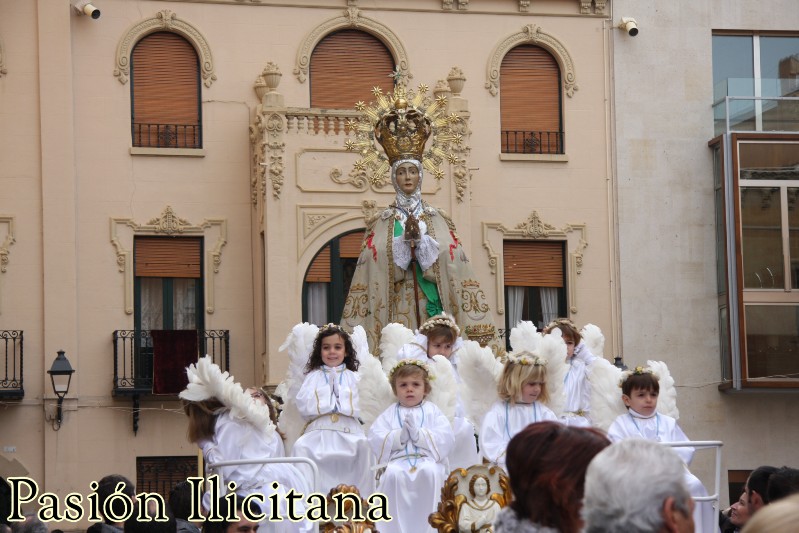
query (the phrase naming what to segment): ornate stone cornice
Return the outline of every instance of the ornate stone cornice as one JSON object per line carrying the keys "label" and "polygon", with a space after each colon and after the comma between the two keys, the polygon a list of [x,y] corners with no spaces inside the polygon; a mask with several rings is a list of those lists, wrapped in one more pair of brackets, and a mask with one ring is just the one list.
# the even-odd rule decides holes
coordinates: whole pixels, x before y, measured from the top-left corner
{"label": "ornate stone cornice", "polygon": [[541,220],[538,214],[534,209],[526,221],[518,224],[512,229],[499,222],[482,222],[483,246],[487,251],[489,267],[496,280],[497,314],[504,314],[504,258],[501,250],[497,252],[491,242],[491,231],[499,232],[503,240],[558,240],[567,242],[567,250],[569,257],[569,266],[567,270],[567,278],[570,313],[574,314],[578,313],[577,299],[578,293],[576,281],[578,275],[582,273],[584,249],[588,246],[586,224],[566,224],[561,230]]}
{"label": "ornate stone cornice", "polygon": [[127,83],[130,75],[130,55],[134,46],[141,38],[158,31],[168,31],[176,33],[187,39],[195,49],[198,55],[204,86],[209,87],[217,79],[214,69],[214,65],[210,46],[201,32],[191,24],[178,18],[175,13],[168,9],[164,9],[152,17],[136,23],[127,30],[118,44],[116,54],[116,66],[114,70],[114,74],[122,84]]}
{"label": "ornate stone cornice", "polygon": [[[2,244],[0,244],[0,273],[5,273],[9,262],[9,247],[15,243],[14,226],[14,216],[0,216],[0,239],[2,239]],[[2,294],[0,291],[0,313],[2,310]],[[5,232],[5,236],[1,235],[4,230]],[[2,289],[2,285],[0,283],[0,289]]]}
{"label": "ornate stone cornice", "polygon": [[519,31],[508,36],[496,45],[491,54],[487,66],[487,77],[485,85],[493,97],[497,95],[499,88],[500,69],[503,58],[513,48],[521,44],[533,44],[544,48],[551,53],[558,63],[561,69],[564,90],[568,97],[572,97],[574,92],[578,89],[575,76],[573,61],[565,45],[553,36],[545,32],[538,26],[534,24],[528,24]]}
{"label": "ornate stone cornice", "polygon": [[[177,215],[170,206],[166,206],[161,215],[150,220],[145,224],[139,224],[128,218],[110,218],[110,235],[117,257],[118,270],[124,274],[124,293],[125,313],[130,314],[134,313],[133,302],[133,241],[136,236],[171,235],[201,236],[204,240],[205,260],[204,276],[206,312],[210,314],[214,312],[214,275],[220,271],[222,249],[227,241],[227,219],[206,219],[195,225]],[[212,240],[216,232],[216,241]],[[126,227],[128,232],[122,232]]]}
{"label": "ornate stone cornice", "polygon": [[408,56],[399,38],[386,26],[375,20],[362,16],[359,9],[353,5],[346,10],[344,15],[327,20],[309,32],[301,43],[297,54],[296,65],[293,72],[302,84],[307,80],[311,54],[316,46],[326,35],[339,30],[351,28],[363,30],[379,38],[387,47],[396,61],[397,83],[406,84],[412,77],[409,68]]}

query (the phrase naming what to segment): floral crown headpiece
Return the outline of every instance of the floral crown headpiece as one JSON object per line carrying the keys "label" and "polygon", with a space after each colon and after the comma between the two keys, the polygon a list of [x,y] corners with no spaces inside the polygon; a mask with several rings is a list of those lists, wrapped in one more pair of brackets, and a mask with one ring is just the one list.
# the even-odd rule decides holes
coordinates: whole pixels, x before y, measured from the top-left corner
{"label": "floral crown headpiece", "polygon": [[455,337],[460,337],[461,332],[459,327],[456,323],[454,317],[446,313],[442,313],[434,316],[425,321],[419,329],[420,333],[426,334],[436,326],[443,326],[451,328],[455,333]]}
{"label": "floral crown headpiece", "polygon": [[626,381],[633,375],[644,375],[648,374],[652,375],[655,380],[659,380],[659,377],[654,371],[651,367],[637,366],[632,369],[629,369],[622,372],[618,387],[619,385],[620,389]]}
{"label": "floral crown headpiece", "polygon": [[524,366],[540,366],[545,367],[547,364],[547,360],[543,358],[526,351],[507,354],[506,358],[507,364],[516,364]]}
{"label": "floral crown headpiece", "polygon": [[320,327],[316,336],[319,337],[324,333],[331,330],[341,335],[346,338],[349,338],[350,336],[340,325],[332,323],[328,323]]}
{"label": "floral crown headpiece", "polygon": [[412,365],[416,366],[424,370],[430,380],[434,380],[434,376],[431,373],[429,365],[425,362],[421,360],[408,358],[409,359],[403,359],[397,362],[392,368],[389,373],[389,382],[391,382],[396,371],[403,366]]}
{"label": "floral crown headpiece", "polygon": [[577,328],[576,326],[569,318],[559,318],[550,322],[544,329],[544,331],[551,331],[559,326],[567,326],[574,329],[576,332]]}

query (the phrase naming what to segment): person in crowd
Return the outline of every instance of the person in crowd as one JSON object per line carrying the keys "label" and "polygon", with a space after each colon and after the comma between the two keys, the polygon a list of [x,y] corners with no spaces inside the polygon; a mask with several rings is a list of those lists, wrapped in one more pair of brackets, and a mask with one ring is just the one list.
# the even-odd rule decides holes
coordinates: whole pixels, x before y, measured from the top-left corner
{"label": "person in crowd", "polygon": [[[135,497],[135,486],[127,477],[117,474],[110,474],[100,479],[96,490],[98,497],[98,503],[101,515],[105,506],[105,502],[116,490],[118,485],[121,483],[121,492],[129,497],[133,501]],[[109,517],[103,516],[103,523],[93,524],[87,531],[87,533],[122,533],[124,526],[124,522],[114,521]],[[125,509],[124,503],[118,500],[111,500],[111,511],[116,516],[123,516]]]}
{"label": "person in crowd", "polygon": [[799,527],[799,495],[795,494],[775,502],[769,503],[754,515],[744,528],[742,533],[795,533]]}
{"label": "person in crowd", "polygon": [[575,325],[568,318],[560,318],[550,323],[543,331],[547,334],[558,328],[567,347],[567,356],[566,360],[569,365],[569,369],[564,382],[564,392],[566,396],[565,410],[561,416],[561,421],[566,424],[581,427],[591,427],[590,410],[591,386],[588,376],[589,367],[597,358],[589,349]]}
{"label": "person in crowd", "polygon": [[687,486],[684,475],[685,466],[681,458],[671,449],[653,441],[636,438],[615,442],[594,457],[587,469],[582,514],[585,524],[584,533],[694,533],[693,511],[694,503]]}
{"label": "person in crowd", "polygon": [[[425,361],[432,358],[436,355],[442,355],[450,361],[456,383],[461,383],[458,369],[459,359],[458,352],[463,346],[460,329],[456,323],[454,317],[446,313],[441,313],[430,318],[420,327],[412,342],[406,344],[399,349],[397,359],[414,358]],[[467,418],[461,396],[457,393],[455,413],[452,421],[455,438],[455,447],[449,457],[449,466],[451,470],[457,468],[467,468],[480,462],[476,444],[475,428],[471,421]]]}
{"label": "person in crowd", "polygon": [[48,527],[34,514],[25,514],[23,522],[17,522],[11,523],[10,531],[13,533],[48,533]]}
{"label": "person in crowd", "polygon": [[124,522],[124,533],[177,533],[176,521],[173,513],[169,506],[164,506],[165,521],[156,520],[158,514],[157,504],[152,500],[148,500],[148,504],[145,513],[146,519],[139,519],[139,507],[138,503],[134,505],[133,512],[129,518]]}
{"label": "person in crowd", "polygon": [[773,503],[788,496],[799,492],[799,470],[784,466],[775,471],[769,478],[767,488],[768,502]]}
{"label": "person in crowd", "polygon": [[419,533],[434,532],[428,522],[428,516],[437,510],[441,489],[447,478],[447,458],[454,445],[453,431],[450,422],[437,406],[425,399],[431,391],[429,364],[417,359],[402,359],[391,370],[389,377],[390,384],[397,401],[376,418],[369,430],[369,442],[379,464],[385,464],[385,469],[380,478],[377,489],[387,497],[391,521],[381,523],[378,527],[381,533]]}
{"label": "person in crowd", "polygon": [[[279,519],[288,517],[288,505],[285,495],[292,490],[305,494],[310,493],[309,488],[294,466],[289,464],[259,463],[262,459],[275,457],[282,445],[282,441],[271,420],[267,406],[254,400],[227,372],[223,373],[210,357],[203,357],[196,363],[187,368],[189,383],[179,396],[185,401],[184,409],[189,419],[188,428],[188,440],[201,447],[206,465],[235,460],[250,460],[247,464],[224,466],[218,469],[226,487],[229,482],[236,482],[236,492],[241,498],[254,493],[263,494],[263,501],[259,503],[262,512],[269,518]],[[311,532],[315,525],[306,520],[295,522],[286,519],[268,523],[270,532]],[[280,505],[277,518],[270,515],[269,497],[276,494]],[[294,514],[305,514],[305,500],[295,501]],[[201,500],[205,509],[209,509],[211,495],[207,491]]]}
{"label": "person in crowd", "polygon": [[188,481],[184,480],[177,483],[171,490],[169,494],[168,503],[175,518],[177,533],[200,533],[200,527],[188,520],[191,515],[192,495],[192,488]]}
{"label": "person in crowd", "polygon": [[479,437],[481,451],[484,458],[491,463],[505,467],[506,449],[511,438],[530,424],[545,421],[558,421],[555,413],[545,405],[548,400],[546,363],[544,359],[525,351],[507,354],[497,389],[499,398],[492,406],[483,418]]}
{"label": "person in crowd", "polygon": [[[244,498],[235,498],[235,514],[233,519],[228,519],[230,509],[230,505],[227,499],[221,498],[217,504],[217,508],[221,516],[224,517],[222,521],[205,521],[202,530],[203,533],[256,533],[259,529],[259,522],[252,520],[259,511],[256,505],[252,504],[249,509],[245,510],[243,504]],[[270,533],[274,531],[273,524],[266,522],[265,526],[262,530]]]}
{"label": "person in crowd", "polygon": [[611,443],[601,431],[590,428],[570,427],[557,422],[546,421],[529,425],[511,439],[507,447],[507,469],[514,498],[510,505],[501,511],[494,525],[494,533],[552,532],[567,533],[580,533],[583,524],[580,515],[580,510],[585,481],[585,472],[594,456]]}
{"label": "person in crowd", "polygon": [[354,485],[364,494],[370,494],[372,490],[371,456],[367,439],[359,419],[360,415],[358,360],[350,335],[334,323],[319,327],[305,370],[305,377],[295,399],[299,413],[307,423],[302,434],[293,445],[293,455],[314,460],[319,468],[320,487],[324,493],[339,484]]}
{"label": "person in crowd", "polygon": [[746,482],[745,489],[749,506],[750,516],[754,516],[761,508],[768,504],[769,500],[768,495],[768,485],[770,477],[778,470],[775,466],[763,465],[751,472]]}
{"label": "person in crowd", "polygon": [[[674,418],[658,412],[657,407],[660,389],[658,376],[648,367],[637,367],[624,373],[621,385],[623,402],[627,408],[627,413],[616,418],[608,430],[609,437],[614,442],[631,438],[640,438],[658,442],[688,442],[689,440]],[[694,520],[697,530],[709,533],[717,527],[717,516],[710,501],[705,501],[695,505]],[[707,492],[701,481],[686,468],[685,475],[688,487],[693,497],[707,497]],[[688,446],[674,448],[675,452],[681,457],[687,467],[691,462],[696,449]]]}
{"label": "person in crowd", "polygon": [[720,519],[719,528],[722,533],[739,533],[747,522],[750,516],[746,492],[744,491],[736,502],[732,504],[728,510],[720,512]]}

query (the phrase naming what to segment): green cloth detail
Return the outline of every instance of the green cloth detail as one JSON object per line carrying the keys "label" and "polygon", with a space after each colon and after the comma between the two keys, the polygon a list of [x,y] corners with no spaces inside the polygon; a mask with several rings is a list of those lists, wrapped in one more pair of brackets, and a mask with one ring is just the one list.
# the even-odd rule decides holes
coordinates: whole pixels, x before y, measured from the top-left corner
{"label": "green cloth detail", "polygon": [[[424,294],[427,300],[426,309],[428,318],[434,316],[443,312],[443,309],[438,292],[436,283],[423,277],[423,273],[419,264],[415,262],[416,277],[420,288]],[[404,232],[404,228],[399,220],[395,220],[393,235],[397,237],[401,236]]]}

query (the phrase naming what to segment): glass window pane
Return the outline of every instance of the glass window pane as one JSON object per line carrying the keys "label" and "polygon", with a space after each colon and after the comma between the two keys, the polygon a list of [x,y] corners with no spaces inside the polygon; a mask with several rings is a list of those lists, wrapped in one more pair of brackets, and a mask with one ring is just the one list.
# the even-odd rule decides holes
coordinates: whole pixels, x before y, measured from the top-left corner
{"label": "glass window pane", "polygon": [[773,142],[745,143],[739,143],[740,179],[761,180],[799,180],[799,143],[783,143]]}
{"label": "glass window pane", "polygon": [[197,330],[197,279],[189,278],[175,278],[173,281],[173,329],[180,330]]}
{"label": "glass window pane", "polygon": [[741,210],[743,267],[744,287],[758,289],[782,289],[784,285],[780,203],[779,187],[741,187]]}
{"label": "glass window pane", "polygon": [[163,329],[163,287],[162,278],[150,277],[140,277],[141,303],[141,330],[158,330]]}
{"label": "glass window pane", "polygon": [[795,96],[798,90],[799,74],[799,37],[768,37],[762,36],[760,40],[760,76],[762,80],[762,96]]}
{"label": "glass window pane", "polygon": [[752,36],[738,36],[714,35],[712,42],[713,66],[714,101],[721,97],[729,95],[734,96],[754,96],[754,91],[753,79],[754,77]]}
{"label": "glass window pane", "polygon": [[791,305],[747,305],[745,309],[748,378],[786,378],[799,378],[799,345],[796,340],[799,336],[799,306]]}
{"label": "glass window pane", "polygon": [[788,190],[788,204],[789,236],[791,286],[794,290],[799,288],[799,207],[796,202],[799,201],[799,188],[790,187]]}

